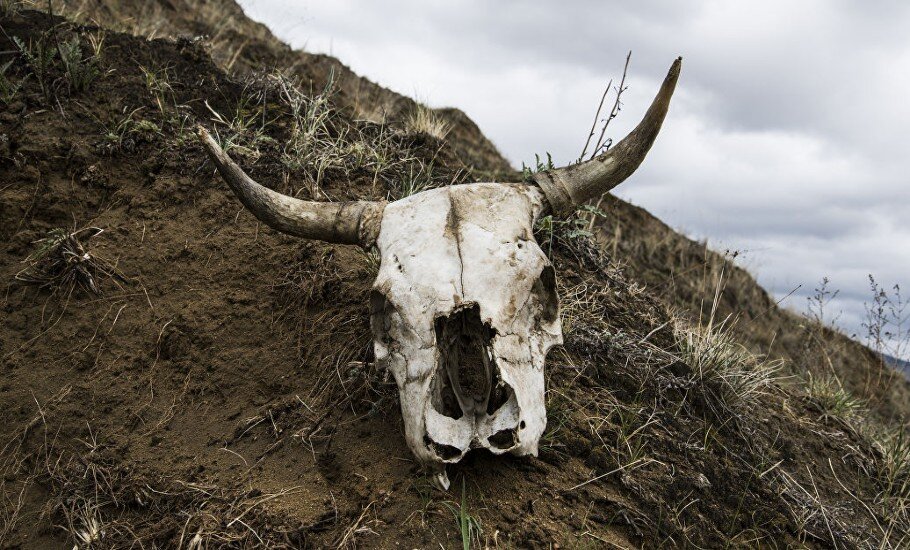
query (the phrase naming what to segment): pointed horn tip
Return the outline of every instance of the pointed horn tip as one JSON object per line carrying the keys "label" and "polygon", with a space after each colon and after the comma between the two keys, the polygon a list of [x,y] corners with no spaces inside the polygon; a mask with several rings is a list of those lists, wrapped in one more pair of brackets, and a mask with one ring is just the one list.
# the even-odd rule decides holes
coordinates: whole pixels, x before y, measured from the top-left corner
{"label": "pointed horn tip", "polygon": [[207,130],[203,125],[196,125],[196,134],[203,148],[208,154],[210,158],[214,161],[217,167],[223,164],[233,164],[233,161],[225,153],[218,143]]}
{"label": "pointed horn tip", "polygon": [[668,72],[667,79],[670,80],[676,80],[678,77],[681,71],[682,56],[678,56],[674,61],[671,66]]}
{"label": "pointed horn tip", "polygon": [[207,143],[208,141],[212,140],[210,133],[201,125],[196,125],[196,132],[197,136],[203,143]]}

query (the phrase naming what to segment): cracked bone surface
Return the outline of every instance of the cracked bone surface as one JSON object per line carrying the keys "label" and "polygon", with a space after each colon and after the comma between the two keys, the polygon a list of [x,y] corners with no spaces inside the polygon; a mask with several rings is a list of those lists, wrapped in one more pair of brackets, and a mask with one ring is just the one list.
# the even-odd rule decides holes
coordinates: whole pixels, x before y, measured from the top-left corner
{"label": "cracked bone surface", "polygon": [[546,351],[562,341],[554,274],[548,259],[533,238],[533,222],[546,203],[543,194],[534,186],[482,183],[434,189],[389,204],[385,209],[377,244],[382,262],[371,296],[371,323],[377,360],[387,365],[398,383],[407,442],[421,463],[443,473],[445,464],[459,461],[470,448],[485,448],[496,454],[534,455],[546,424],[544,370]]}

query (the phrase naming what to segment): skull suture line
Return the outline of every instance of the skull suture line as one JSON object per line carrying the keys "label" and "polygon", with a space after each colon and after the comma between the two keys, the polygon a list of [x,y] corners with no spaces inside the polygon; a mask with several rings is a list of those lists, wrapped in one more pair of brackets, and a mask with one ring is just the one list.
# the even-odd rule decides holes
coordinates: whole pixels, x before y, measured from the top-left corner
{"label": "skull suture line", "polygon": [[533,237],[533,224],[540,215],[568,216],[575,207],[602,195],[632,174],[643,160],[661,128],[680,72],[681,59],[676,59],[642,122],[625,139],[592,160],[536,174],[531,184],[476,183],[431,189],[391,203],[364,201],[321,203],[293,199],[255,183],[230,159],[204,129],[199,128],[200,139],[216,167],[238,197],[261,221],[280,231],[306,238],[378,248],[381,264],[371,295],[371,323],[376,359],[391,370],[398,385],[407,443],[419,461],[435,473],[438,484],[448,487],[444,464],[458,462],[471,448],[485,448],[496,454],[535,455],[546,424],[544,364],[548,349],[563,342],[553,268]]}

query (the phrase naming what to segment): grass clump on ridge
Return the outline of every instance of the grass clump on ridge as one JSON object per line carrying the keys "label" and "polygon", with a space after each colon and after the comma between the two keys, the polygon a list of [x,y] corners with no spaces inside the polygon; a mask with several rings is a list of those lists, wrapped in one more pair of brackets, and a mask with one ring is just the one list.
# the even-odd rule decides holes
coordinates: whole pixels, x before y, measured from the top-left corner
{"label": "grass clump on ridge", "polygon": [[806,383],[806,393],[809,398],[822,412],[823,418],[838,418],[846,420],[854,419],[862,414],[865,409],[863,401],[853,396],[849,391],[844,388],[839,379],[835,376],[810,377]]}
{"label": "grass clump on ridge", "polygon": [[691,367],[695,381],[720,409],[727,409],[740,403],[752,401],[769,391],[781,368],[781,362],[762,359],[754,355],[737,341],[729,329],[723,323],[716,325],[710,322],[706,326],[693,325],[678,318],[674,323],[673,330],[681,360]]}
{"label": "grass clump on ridge", "polygon": [[404,129],[406,133],[428,135],[438,140],[444,140],[451,129],[451,125],[435,112],[431,109],[418,103],[415,108],[404,121]]}
{"label": "grass clump on ridge", "polygon": [[214,135],[225,150],[249,162],[256,162],[266,149],[277,153],[286,181],[303,179],[310,197],[327,199],[326,182],[342,176],[346,181],[361,176],[369,176],[374,191],[390,201],[427,189],[463,181],[468,175],[462,171],[451,174],[437,169],[437,159],[445,144],[431,147],[416,145],[407,122],[400,129],[384,123],[350,120],[346,113],[335,105],[334,77],[330,74],[327,84],[321,91],[306,93],[297,80],[278,71],[249,77],[235,106],[219,111],[209,105]]}

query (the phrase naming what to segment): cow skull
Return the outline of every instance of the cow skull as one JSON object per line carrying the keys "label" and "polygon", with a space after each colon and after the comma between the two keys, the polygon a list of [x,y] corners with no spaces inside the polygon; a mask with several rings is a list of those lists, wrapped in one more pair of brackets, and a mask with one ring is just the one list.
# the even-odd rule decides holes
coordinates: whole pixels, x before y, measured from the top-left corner
{"label": "cow skull", "polygon": [[258,219],[280,231],[302,237],[379,249],[381,265],[370,296],[372,337],[377,361],[391,370],[398,385],[407,443],[421,464],[433,472],[438,485],[449,487],[444,465],[458,461],[472,448],[485,448],[495,454],[535,455],[546,424],[544,366],[547,350],[563,342],[553,268],[533,237],[534,221],[545,212],[565,217],[577,206],[603,194],[631,175],[644,159],[662,125],[680,71],[681,59],[676,59],[642,122],[623,140],[593,160],[536,174],[532,184],[475,183],[432,189],[390,203],[363,201],[324,203],[304,201],[280,194],[254,182],[228,157],[204,129],[199,128],[200,139],[223,178]]}

